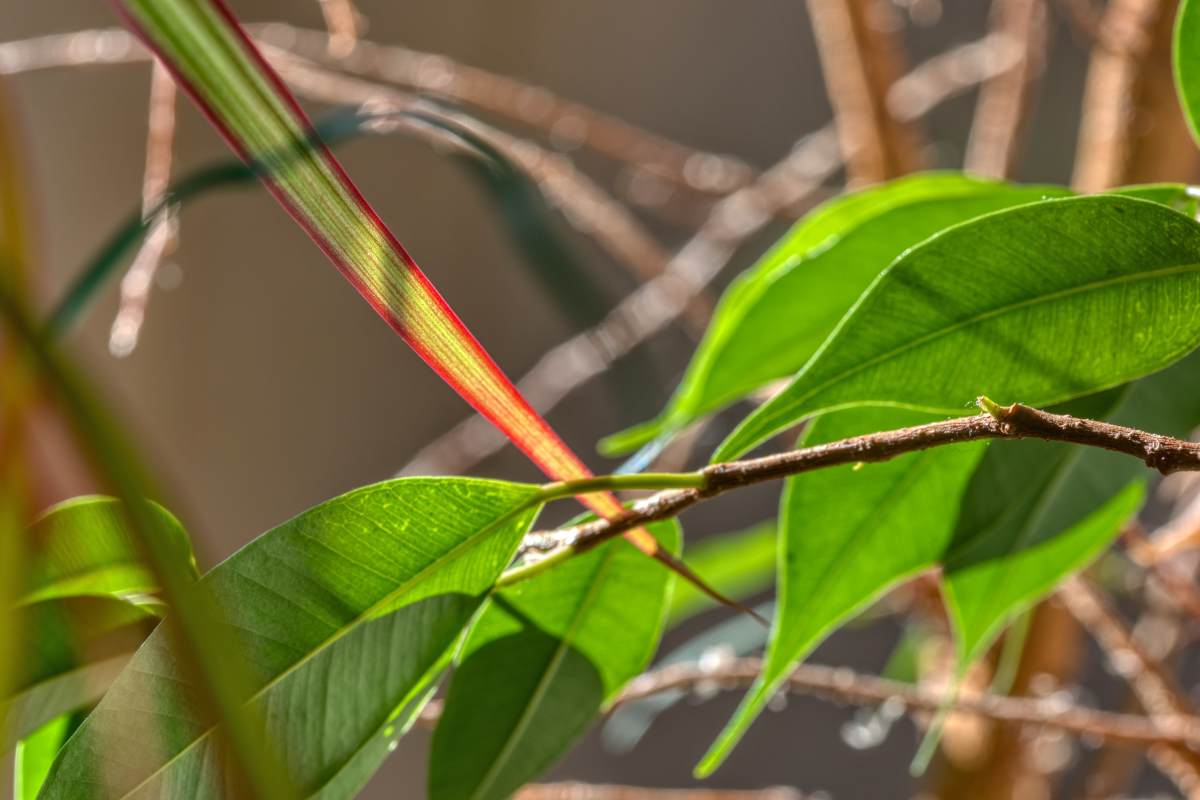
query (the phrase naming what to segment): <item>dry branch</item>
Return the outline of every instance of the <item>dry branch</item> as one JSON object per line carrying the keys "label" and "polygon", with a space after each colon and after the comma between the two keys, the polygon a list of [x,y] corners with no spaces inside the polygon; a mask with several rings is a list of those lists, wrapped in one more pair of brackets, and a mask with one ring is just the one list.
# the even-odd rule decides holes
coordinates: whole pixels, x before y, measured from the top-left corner
{"label": "dry branch", "polygon": [[[905,454],[942,446],[985,439],[1014,439],[1033,438],[1094,447],[1135,457],[1162,474],[1200,470],[1200,444],[1108,423],[1038,410],[1019,404],[999,406],[984,398],[978,400],[986,413],[846,439],[753,459],[709,465],[693,475],[701,476],[696,488],[664,490],[633,504],[623,514],[556,532],[531,534],[532,549],[546,549],[546,542],[558,549],[545,561],[584,551],[630,529],[674,517],[695,504],[737,488],[835,466],[886,461]],[[580,487],[584,491],[614,488],[607,485]]]}
{"label": "dry branch", "polygon": [[965,164],[967,170],[981,175],[998,178],[1008,177],[1015,167],[1027,122],[1033,93],[1043,69],[1048,33],[1045,0],[995,0],[991,10],[993,32],[1010,38],[1014,44],[1017,55],[1012,66],[983,84],[968,142]]}
{"label": "dry branch", "polygon": [[[745,241],[761,230],[783,208],[795,209],[810,199],[841,165],[841,155],[833,125],[828,125],[800,139],[789,154],[764,172],[756,181],[718,202],[701,228],[670,261],[664,274],[631,293],[599,325],[552,348],[516,384],[538,413],[547,414],[567,395],[604,371],[619,358],[673,322],[700,291],[707,287]],[[971,88],[1012,65],[1013,51],[1009,38],[991,35],[938,55],[919,65],[894,85],[888,101],[904,119],[918,118],[940,103]],[[465,420],[417,453],[398,474],[459,474],[504,447],[507,440],[477,414]]]}
{"label": "dry branch", "polygon": [[887,102],[889,91],[904,72],[904,57],[896,32],[899,25],[896,9],[879,0],[809,0],[807,5],[818,47],[829,98],[834,110],[835,122],[851,184],[879,182],[920,169],[924,164],[924,145],[912,119],[903,119]]}

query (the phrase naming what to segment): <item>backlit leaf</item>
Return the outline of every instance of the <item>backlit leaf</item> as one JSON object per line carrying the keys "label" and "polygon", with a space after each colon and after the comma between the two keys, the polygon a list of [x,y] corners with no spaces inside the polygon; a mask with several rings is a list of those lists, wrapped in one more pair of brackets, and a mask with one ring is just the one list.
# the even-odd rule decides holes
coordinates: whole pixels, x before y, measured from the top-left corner
{"label": "backlit leaf", "polygon": [[[457,316],[359,192],[327,147],[312,147],[319,140],[299,106],[224,5],[213,0],[118,0],[116,6],[128,25],[155,51],[242,159],[263,167],[263,180],[272,193],[369,304],[442,378],[552,478],[567,479],[589,476],[587,468],[525,400]],[[619,513],[621,506],[612,494],[591,494],[579,499],[602,517]],[[647,554],[658,553],[655,541],[645,530],[635,529],[625,535]]]}
{"label": "backlit leaf", "polygon": [[945,231],[905,254],[883,273],[786,389],[747,418],[719,448],[713,460],[731,459],[786,427],[822,411],[857,405],[892,405],[948,414],[967,413],[975,396],[985,394],[1037,406],[1051,405],[1118,385],[1167,366],[1196,347],[1200,335],[1200,225],[1181,214],[1150,202],[1115,196],[1093,196],[1050,201],[995,213]]}
{"label": "backlit leaf", "polygon": [[607,450],[623,452],[667,431],[679,430],[700,416],[729,403],[774,380],[794,375],[808,360],[866,288],[900,253],[947,227],[999,209],[1069,194],[1068,190],[1047,186],[1021,186],[977,179],[952,173],[929,173],[905,178],[842,196],[806,216],[757,263],[738,278],[725,293],[681,383],[661,417],[651,424],[606,440]]}
{"label": "backlit leaf", "polygon": [[[206,575],[201,582],[223,611],[252,669],[254,704],[295,785],[306,795],[362,781],[343,781],[344,772],[355,770],[364,749],[384,747],[395,738],[396,713],[424,697],[448,649],[511,557],[537,511],[539,487],[478,480],[412,478],[370,486],[329,501],[264,534]],[[181,669],[169,629],[160,625],[69,743],[52,769],[43,798],[73,798],[99,787],[106,798],[224,796],[230,789],[214,735],[214,720],[196,704],[191,682]]]}
{"label": "backlit leaf", "polygon": [[[835,467],[788,478],[780,515],[780,547],[777,606],[763,672],[696,771],[708,775],[723,760],[799,661],[806,657],[834,628],[904,578],[936,564],[953,534],[960,496],[985,449],[984,442],[918,451],[884,463]],[[821,417],[810,429],[804,443],[809,445],[933,421],[929,415],[897,409],[862,408]]]}
{"label": "backlit leaf", "polygon": [[[647,665],[659,641],[671,584],[671,574],[644,558],[625,541],[612,541],[498,593],[472,628],[453,678],[433,740],[428,795],[435,800],[502,799],[550,767],[598,717],[603,705]],[[677,554],[681,539],[676,523],[660,523],[650,527],[665,548]]]}

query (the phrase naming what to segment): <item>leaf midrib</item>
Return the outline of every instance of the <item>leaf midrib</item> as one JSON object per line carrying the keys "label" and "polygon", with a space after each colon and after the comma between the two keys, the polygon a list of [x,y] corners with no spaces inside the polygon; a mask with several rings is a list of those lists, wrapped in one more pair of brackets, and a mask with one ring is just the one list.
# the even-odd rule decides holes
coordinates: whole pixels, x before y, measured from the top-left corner
{"label": "leaf midrib", "polygon": [[549,688],[552,679],[556,674],[577,631],[599,592],[602,579],[610,570],[616,555],[615,549],[611,544],[603,562],[594,573],[588,590],[577,607],[575,616],[561,638],[526,707],[501,751],[493,761],[471,798],[480,798],[496,779],[503,763],[510,756],[517,741],[531,722],[534,710],[541,702]]}
{"label": "leaf midrib", "polygon": [[[797,407],[831,386],[882,362],[962,329],[1014,311],[1064,299],[1075,295],[1128,283],[1134,283],[1189,272],[1200,272],[1200,262],[1139,272],[1084,284],[997,307],[920,336],[832,376],[795,399],[772,415],[764,417],[764,421],[770,422],[786,413],[786,409]],[[835,340],[831,338],[827,345],[813,355],[813,364]]]}
{"label": "leaf midrib", "polygon": [[[534,492],[531,497],[486,525],[457,545],[440,558],[377,601],[315,646],[299,660],[279,673],[246,698],[244,703],[248,704],[256,701],[284,679],[301,668],[314,658],[366,621],[370,620],[379,610],[400,598],[418,583],[459,558],[462,550],[474,546],[481,538],[485,538],[497,528],[528,510],[540,500],[541,492]],[[167,771],[170,767],[213,733],[220,725],[210,725],[200,732],[185,746],[133,787],[119,797],[126,798],[132,797],[152,780]]]}

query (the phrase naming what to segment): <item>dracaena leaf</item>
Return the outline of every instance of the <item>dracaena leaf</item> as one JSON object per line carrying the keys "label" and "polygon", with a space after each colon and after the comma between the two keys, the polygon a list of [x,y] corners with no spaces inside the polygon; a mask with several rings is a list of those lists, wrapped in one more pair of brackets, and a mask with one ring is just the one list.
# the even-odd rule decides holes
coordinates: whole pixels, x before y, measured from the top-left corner
{"label": "dracaena leaf", "polygon": [[[658,644],[671,584],[671,575],[643,557],[624,541],[614,541],[498,593],[492,598],[466,640],[432,744],[428,795],[433,800],[485,800],[504,798],[551,766],[598,717],[604,704],[645,667]],[[669,552],[679,552],[679,526],[672,522],[649,527]]]}
{"label": "dracaena leaf", "polygon": [[[357,189],[328,148],[321,146],[302,110],[220,0],[115,0],[116,7],[128,24],[150,46],[243,159],[261,165],[265,185],[379,315],[472,406],[495,425],[551,478],[568,479],[590,475],[580,460],[529,405],[451,309]],[[620,512],[620,503],[610,494],[591,494],[580,499],[603,517]],[[646,553],[659,552],[654,538],[640,528],[626,535]]]}
{"label": "dracaena leaf", "polygon": [[[252,706],[261,712],[268,736],[303,796],[347,797],[402,729],[395,711],[421,702],[454,640],[512,556],[538,509],[539,487],[481,480],[412,478],[366,487],[322,504],[258,538],[207,574],[201,582],[221,609],[253,672]],[[47,800],[78,797],[92,790],[107,798],[226,796],[229,776],[217,754],[218,723],[196,699],[195,689],[180,661],[168,622],[155,631],[62,752],[41,795]]]}
{"label": "dracaena leaf", "polygon": [[1051,200],[996,213],[948,229],[905,254],[882,274],[785,390],[748,417],[719,448],[713,460],[732,458],[795,422],[830,409],[859,405],[897,405],[939,413],[965,414],[975,396],[986,394],[1035,405],[1051,405],[1117,385],[1165,367],[1195,348],[1200,339],[1200,225],[1183,215],[1147,201],[1112,195]]}

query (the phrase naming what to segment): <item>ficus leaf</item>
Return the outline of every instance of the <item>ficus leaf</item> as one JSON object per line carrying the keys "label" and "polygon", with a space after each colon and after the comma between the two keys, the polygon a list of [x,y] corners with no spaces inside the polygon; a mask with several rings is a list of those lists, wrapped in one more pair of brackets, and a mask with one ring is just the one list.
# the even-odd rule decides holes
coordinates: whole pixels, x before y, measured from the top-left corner
{"label": "ficus leaf", "polygon": [[[991,444],[962,501],[962,510],[955,535],[943,559],[947,605],[955,625],[960,661],[965,664],[977,658],[1013,614],[1048,593],[1065,577],[1093,560],[1111,541],[1139,507],[1150,473],[1138,461],[1096,448],[1066,447],[1045,442],[997,442]],[[1200,423],[1200,355],[1198,351],[1166,370],[1096,398],[1087,398],[1070,405],[1073,414],[1106,418],[1118,424],[1186,438]]]}
{"label": "ficus leaf", "polygon": [[15,752],[13,766],[14,781],[13,788],[13,800],[35,800],[44,782],[54,758],[63,744],[79,723],[75,715],[65,714],[51,720],[20,742]]}
{"label": "ficus leaf", "polygon": [[[119,501],[113,498],[94,496],[83,496],[59,503],[42,514],[29,533],[38,548],[28,584],[20,601],[25,604],[54,599],[88,596],[106,596],[135,599],[158,592],[157,581],[146,565]],[[162,522],[157,531],[167,538],[169,547],[183,570],[198,578],[194,556],[187,535],[178,520],[161,506],[150,504]]]}
{"label": "ficus leaf", "polygon": [[978,395],[1008,398],[1032,405],[1051,405],[1117,385],[1165,367],[1195,348],[1200,339],[1200,225],[1183,215],[1147,201],[1111,196],[1093,196],[1049,201],[995,213],[946,230],[903,255],[876,280],[817,353],[782,392],[741,423],[716,452],[714,460],[731,459],[788,426],[820,412],[855,405],[893,405],[949,414],[963,414]]}
{"label": "ficus leaf", "polygon": [[992,211],[1069,194],[1067,189],[1048,186],[1023,186],[977,179],[953,173],[929,173],[908,177],[841,196],[806,216],[726,291],[682,381],[658,420],[604,440],[607,452],[625,452],[663,433],[683,428],[692,421],[775,380],[792,375],[804,365],[859,296],[896,256],[942,229]]}
{"label": "ficus leaf", "polygon": [[[720,764],[800,660],[807,656],[834,628],[904,578],[935,564],[953,535],[958,501],[985,449],[984,442],[912,453],[890,461],[856,468],[852,465],[790,477],[781,503],[777,606],[763,671],[730,722],[698,766],[697,774],[708,775]],[[932,421],[929,415],[900,409],[861,408],[820,417],[806,433],[805,446]]]}
{"label": "ficus leaf", "polygon": [[[907,575],[940,564],[948,612],[954,624],[961,668],[981,656],[1007,622],[1103,551],[1138,508],[1150,473],[1134,459],[1104,450],[1033,440],[963,444],[910,454],[890,462],[812,472],[789,479],[782,508],[778,608],[762,676],[697,769],[706,774],[720,765],[793,665],[806,656],[835,626]],[[1124,387],[1079,399],[1058,411],[1182,437],[1200,425],[1200,351],[1196,352],[1169,368]],[[809,430],[806,445],[922,422],[920,412],[869,407],[837,412],[817,419]]]}
{"label": "ficus leaf", "polygon": [[1173,71],[1181,106],[1194,140],[1200,144],[1200,4],[1195,0],[1181,0],[1177,14],[1173,39]]}
{"label": "ficus leaf", "polygon": [[[263,166],[262,177],[269,190],[369,304],[446,382],[553,479],[588,477],[588,469],[526,401],[472,335],[361,194],[326,146],[312,147],[318,140],[300,107],[220,0],[113,0],[123,19],[154,51],[242,159]],[[590,494],[579,499],[602,517],[619,513],[621,506],[612,494]],[[638,528],[625,535],[643,551],[670,563],[647,532]]]}
{"label": "ficus leaf", "polygon": [[[36,547],[16,608],[23,655],[13,693],[3,701],[8,721],[0,742],[6,745],[60,715],[92,703],[101,696],[135,648],[146,638],[164,607],[157,597],[158,583],[145,561],[119,501],[103,497],[78,497],[50,507],[33,525],[27,537]],[[198,578],[190,544],[180,523],[162,507],[152,503],[148,505],[161,521],[155,530],[169,540],[168,547],[182,571]]]}
{"label": "ficus leaf", "polygon": [[[201,582],[221,609],[253,671],[252,706],[260,712],[268,735],[302,795],[345,796],[344,789],[360,781],[362,752],[394,742],[397,711],[424,697],[447,651],[509,560],[535,515],[541,495],[539,487],[460,478],[430,479],[412,478],[365,487],[319,505],[258,538],[207,574]],[[224,796],[229,780],[214,738],[216,721],[196,701],[191,682],[180,666],[168,622],[150,637],[67,746],[52,769],[42,798],[71,798],[98,788],[108,798]]]}
{"label": "ficus leaf", "polygon": [[[471,629],[447,694],[443,713],[432,741],[428,795],[434,800],[482,800],[503,798],[550,767],[598,717],[604,704],[647,665],[659,641],[671,585],[670,574],[644,558],[625,541],[613,541],[497,593]],[[669,552],[678,553],[681,539],[677,523],[650,525],[658,540]]]}

